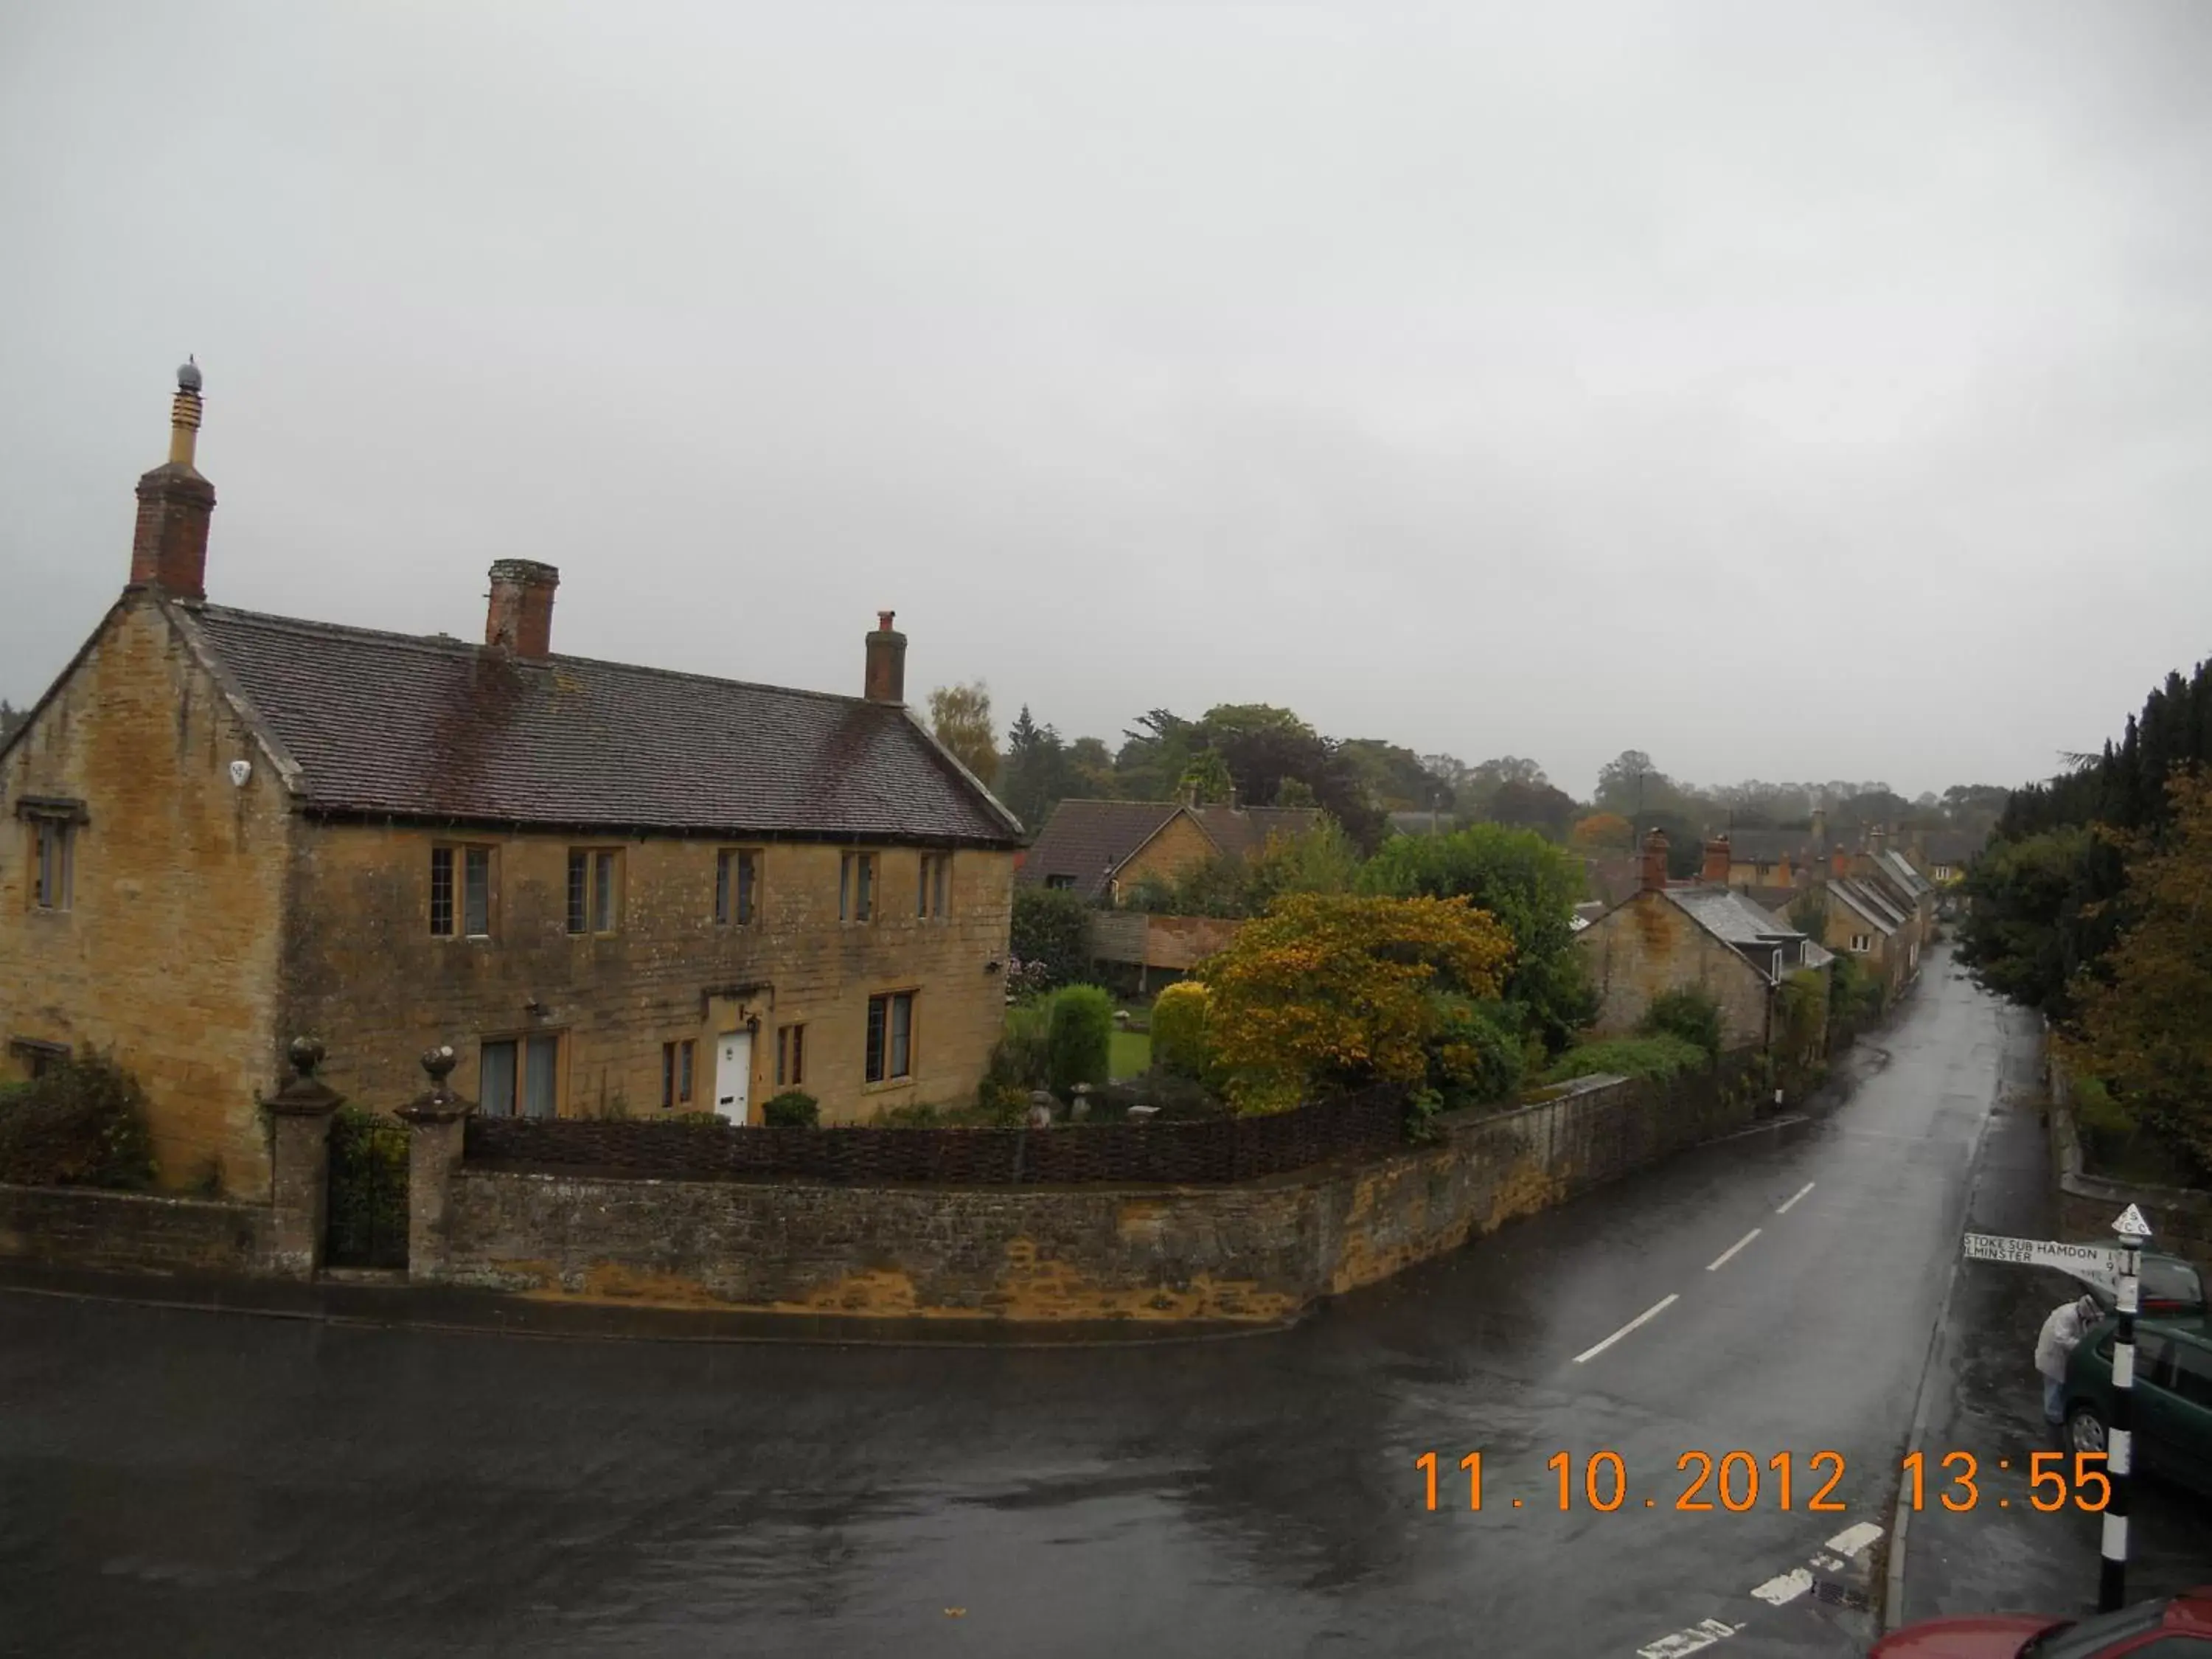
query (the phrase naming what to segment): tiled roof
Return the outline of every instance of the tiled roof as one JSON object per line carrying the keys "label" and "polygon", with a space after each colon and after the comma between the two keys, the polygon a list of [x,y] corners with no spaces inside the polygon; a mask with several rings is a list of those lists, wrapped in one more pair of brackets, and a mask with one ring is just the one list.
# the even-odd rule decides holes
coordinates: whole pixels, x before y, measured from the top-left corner
{"label": "tiled roof", "polygon": [[175,614],[243,696],[264,736],[299,767],[298,788],[310,807],[340,812],[632,830],[672,830],[1013,845],[1020,826],[897,705],[565,656],[516,663],[457,641],[376,632],[209,605]]}
{"label": "tiled roof", "polygon": [[1727,831],[1733,860],[1752,863],[1774,863],[1786,856],[1793,865],[1810,862],[1818,856],[1810,830],[1742,828]]}
{"label": "tiled roof", "polygon": [[1047,885],[1052,877],[1073,878],[1075,892],[1094,900],[1103,888],[1108,875],[1181,810],[1180,803],[1065,799],[1058,804],[1022,861],[1017,879],[1029,885]]}
{"label": "tiled roof", "polygon": [[1237,808],[1219,805],[1193,808],[1194,815],[1223,852],[1245,858],[1261,850],[1269,837],[1279,834],[1289,836],[1301,835],[1317,826],[1321,815],[1319,808]]}
{"label": "tiled roof", "polygon": [[1030,885],[1045,884],[1052,877],[1073,878],[1074,890],[1087,898],[1097,898],[1110,875],[1179,813],[1188,812],[1220,852],[1246,858],[1259,852],[1271,836],[1303,834],[1316,826],[1322,814],[1317,808],[1233,808],[1224,804],[1187,808],[1178,802],[1077,799],[1060,801],[1018,866],[1018,879]]}

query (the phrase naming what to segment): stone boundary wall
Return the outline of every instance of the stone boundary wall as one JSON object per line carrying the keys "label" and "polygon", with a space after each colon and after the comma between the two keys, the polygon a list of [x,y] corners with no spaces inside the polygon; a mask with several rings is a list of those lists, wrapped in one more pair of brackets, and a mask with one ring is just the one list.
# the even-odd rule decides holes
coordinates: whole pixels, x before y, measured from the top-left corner
{"label": "stone boundary wall", "polygon": [[1320,1297],[1370,1284],[1692,1144],[1751,1121],[1753,1091],[1710,1076],[1660,1090],[1617,1079],[1588,1079],[1554,1098],[1502,1112],[1450,1114],[1437,1143],[1382,1157],[1346,1160],[1236,1187],[971,1188],[591,1178],[581,1175],[499,1172],[454,1163],[435,1249],[417,1249],[411,1270],[418,1278],[557,1300],[888,1316],[1018,1320],[1182,1319],[1267,1322],[1292,1317]]}
{"label": "stone boundary wall", "polygon": [[272,1210],[267,1206],[74,1188],[33,1188],[0,1184],[0,1260],[98,1270],[186,1273],[254,1274],[269,1270]]}
{"label": "stone boundary wall", "polygon": [[2199,1189],[2124,1183],[2085,1174],[2080,1140],[2070,1103],[2070,1091],[2061,1067],[2051,1066],[2051,1097],[2048,1119],[2061,1238],[2111,1242],[2112,1222],[2129,1202],[2137,1204],[2153,1230],[2152,1249],[2189,1260],[2212,1275],[2212,1192]]}

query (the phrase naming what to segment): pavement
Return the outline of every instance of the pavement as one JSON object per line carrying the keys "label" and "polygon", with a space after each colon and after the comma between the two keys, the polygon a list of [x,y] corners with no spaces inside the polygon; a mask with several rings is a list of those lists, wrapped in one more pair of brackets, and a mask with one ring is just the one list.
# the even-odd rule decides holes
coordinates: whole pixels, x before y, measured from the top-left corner
{"label": "pavement", "polygon": [[[2033,1453],[2062,1449],[2062,1436],[2045,1425],[2033,1352],[2043,1319],[2059,1304],[2079,1297],[2081,1285],[2055,1271],[1987,1262],[1962,1262],[1947,1327],[1933,1358],[1926,1395],[1924,1449],[1930,1468],[1960,1449],[1972,1454],[1978,1502],[1968,1511],[1945,1510],[1932,1485],[1906,1525],[1901,1590],[1892,1613],[1897,1622],[1973,1612],[2003,1611],[2081,1616],[2096,1610],[2100,1519],[2075,1508],[2045,1515],[2032,1507],[2027,1477]],[[2033,1054],[2014,1045],[1970,1197],[1968,1230],[2030,1238],[2057,1238],[2047,1132]],[[2131,1490],[2130,1599],[2166,1594],[2212,1581],[2212,1502],[2143,1478]]]}
{"label": "pavement", "polygon": [[[2033,1043],[2027,1024],[1947,972],[1939,956],[1891,1028],[1864,1051],[1856,1086],[1822,1117],[1698,1148],[1259,1339],[1149,1346],[937,1346],[553,1341],[312,1318],[272,1319],[0,1290],[0,1653],[233,1655],[296,1648],[321,1655],[1258,1654],[1859,1655],[1874,1637],[1897,1467],[1919,1401],[1954,1375],[1929,1345],[1972,1192],[2010,1144],[1991,1109]],[[1932,1606],[2016,1604],[2020,1571],[2082,1582],[2072,1516],[2009,1546],[2018,1517],[1984,1511],[1914,1534],[1905,1593]],[[2037,1409],[2023,1346],[2011,1342],[1978,1382],[1975,1360],[1956,1367],[1970,1407]],[[1482,1507],[1471,1511],[1462,1457],[1482,1454]],[[1963,1445],[1982,1425],[1945,1417],[1930,1432]],[[1978,1280],[1962,1278],[1954,1311],[1979,1319]],[[1437,1465],[1433,1512],[1420,1457]],[[1790,1456],[1788,1507],[1774,1458]]]}

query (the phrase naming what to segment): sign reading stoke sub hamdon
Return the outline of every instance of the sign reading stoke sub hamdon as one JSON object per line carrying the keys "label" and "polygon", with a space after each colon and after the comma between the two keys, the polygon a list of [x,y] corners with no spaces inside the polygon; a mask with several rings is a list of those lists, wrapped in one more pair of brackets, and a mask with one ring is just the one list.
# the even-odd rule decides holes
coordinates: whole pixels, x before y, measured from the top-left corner
{"label": "sign reading stoke sub hamdon", "polygon": [[1963,1237],[1964,1255],[1968,1259],[2053,1267],[2079,1276],[2100,1279],[2118,1277],[2121,1252],[2117,1245],[2027,1239],[1968,1232]]}

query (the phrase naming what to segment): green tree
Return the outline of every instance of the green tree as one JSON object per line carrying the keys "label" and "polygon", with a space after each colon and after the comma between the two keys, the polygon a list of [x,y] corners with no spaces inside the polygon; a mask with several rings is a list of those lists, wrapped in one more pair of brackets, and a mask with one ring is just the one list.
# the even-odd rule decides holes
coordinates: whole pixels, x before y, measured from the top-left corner
{"label": "green tree", "polygon": [[1083,979],[1090,971],[1091,959],[1089,932],[1093,909],[1075,892],[1021,884],[1014,889],[1010,946],[1013,957],[1025,965],[1044,963],[1050,983],[1063,984]]}
{"label": "green tree", "polygon": [[966,684],[936,688],[928,694],[933,730],[939,742],[988,787],[997,781],[1000,766],[989,694],[986,684],[980,680]]}
{"label": "green tree", "polygon": [[0,744],[4,744],[20,727],[27,722],[30,711],[14,708],[3,699],[0,699]]}
{"label": "green tree", "polygon": [[1033,834],[1042,827],[1057,802],[1067,795],[1069,775],[1068,756],[1059,733],[1050,724],[1038,725],[1025,704],[1009,729],[1000,798]]}
{"label": "green tree", "polygon": [[2016,840],[1997,840],[1975,861],[1960,886],[1968,903],[1958,933],[1958,957],[1986,989],[2063,1020],[2071,1013],[2069,985],[2077,971],[2108,943],[2111,929],[2102,908],[2105,895],[2114,884],[2106,878],[2104,866],[2118,860],[2087,826],[2067,826]]}
{"label": "green tree", "polygon": [[2191,767],[2173,773],[2167,787],[2169,822],[2161,833],[2142,832],[2125,840],[2125,925],[2097,972],[2082,975],[2075,989],[2077,1035],[2067,1046],[2078,1067],[2102,1079],[2131,1118],[2151,1126],[2193,1162],[2197,1176],[2212,1176],[2212,775]]}
{"label": "green tree", "polygon": [[1639,1034],[1646,1036],[1671,1036],[1695,1044],[1717,1060],[1723,1043],[1722,1014],[1718,1003],[1710,994],[1697,987],[1678,987],[1661,993],[1651,1000],[1638,1025]]}
{"label": "green tree", "polygon": [[1573,907],[1583,893],[1583,872],[1579,859],[1532,831],[1480,823],[1445,836],[1395,837],[1365,864],[1358,879],[1362,891],[1401,896],[1463,897],[1504,927],[1513,944],[1513,961],[1502,986],[1503,998],[1526,1008],[1531,1031],[1556,1050],[1595,1012],[1592,996],[1572,939]]}
{"label": "green tree", "polygon": [[1228,801],[1236,788],[1228,765],[1219,752],[1209,749],[1193,754],[1177,784],[1178,795],[1198,805],[1217,804]]}

